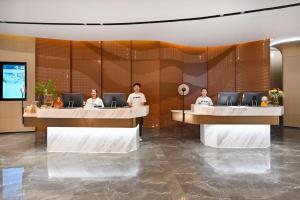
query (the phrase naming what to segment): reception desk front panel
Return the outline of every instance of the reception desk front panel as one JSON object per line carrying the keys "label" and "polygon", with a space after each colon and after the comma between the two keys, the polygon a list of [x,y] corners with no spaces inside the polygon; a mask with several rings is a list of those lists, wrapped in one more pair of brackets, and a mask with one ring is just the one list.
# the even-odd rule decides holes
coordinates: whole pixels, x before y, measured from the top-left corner
{"label": "reception desk front panel", "polygon": [[200,139],[203,144],[209,146],[219,148],[266,148],[270,146],[270,125],[263,125],[259,124],[253,125],[237,124],[233,125],[225,124],[205,124],[200,126]]}
{"label": "reception desk front panel", "polygon": [[68,152],[91,153],[125,153],[137,150],[139,146],[139,126],[131,128],[109,128],[87,127],[47,127],[47,152]]}

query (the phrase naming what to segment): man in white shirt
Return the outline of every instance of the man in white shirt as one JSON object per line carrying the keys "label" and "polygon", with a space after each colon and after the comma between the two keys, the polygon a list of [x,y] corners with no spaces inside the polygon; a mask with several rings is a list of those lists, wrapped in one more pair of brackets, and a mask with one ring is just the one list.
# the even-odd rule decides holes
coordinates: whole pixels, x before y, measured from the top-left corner
{"label": "man in white shirt", "polygon": [[196,103],[194,104],[201,105],[212,106],[213,104],[213,103],[210,97],[207,96],[207,90],[206,88],[202,88],[201,91],[201,96],[197,98]]}
{"label": "man in white shirt", "polygon": [[135,83],[133,86],[133,88],[134,92],[130,94],[127,100],[128,105],[131,107],[141,106],[145,104],[146,103],[146,99],[144,94],[140,92],[141,86],[141,84],[139,83]]}
{"label": "man in white shirt", "polygon": [[[140,93],[141,85],[140,83],[135,83],[134,82],[133,87],[134,92],[130,94],[127,100],[128,105],[131,107],[143,106],[146,102],[146,100],[145,96],[141,91]],[[137,122],[140,126],[139,133],[140,137],[140,141],[142,141],[141,134],[142,136],[143,119],[142,117],[138,118],[137,117]]]}

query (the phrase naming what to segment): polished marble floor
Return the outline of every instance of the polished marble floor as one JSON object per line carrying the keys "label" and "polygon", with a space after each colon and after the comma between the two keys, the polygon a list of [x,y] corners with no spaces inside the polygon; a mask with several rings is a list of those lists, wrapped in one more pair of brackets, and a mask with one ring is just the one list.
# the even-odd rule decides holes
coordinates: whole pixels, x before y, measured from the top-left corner
{"label": "polished marble floor", "polygon": [[78,199],[91,200],[96,199],[105,200],[126,199],[130,200],[141,199],[146,200],[151,199],[163,200],[168,199],[173,200],[204,199],[264,199],[293,200],[300,199],[300,129],[286,128],[272,128],[272,145],[269,149],[217,149],[206,147],[200,143],[196,127],[185,127],[183,128],[155,130],[147,128],[144,132],[144,139],[139,150],[128,154],[86,154],[64,153],[47,153],[45,145],[35,145],[35,133],[0,134],[0,170],[1,192],[0,199],[41,199],[45,200],[56,199]]}

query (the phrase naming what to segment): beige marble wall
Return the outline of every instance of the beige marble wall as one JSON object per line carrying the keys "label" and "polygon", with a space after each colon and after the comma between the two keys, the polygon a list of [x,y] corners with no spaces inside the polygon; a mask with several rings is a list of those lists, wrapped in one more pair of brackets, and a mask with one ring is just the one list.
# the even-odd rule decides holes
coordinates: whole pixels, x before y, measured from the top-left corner
{"label": "beige marble wall", "polygon": [[[34,98],[35,78],[35,38],[31,37],[24,37],[8,35],[4,35],[0,34],[0,60],[4,61],[27,62],[27,93],[28,101],[23,104],[27,105],[32,102],[33,102]],[[0,133],[7,132],[34,131],[34,128],[24,127],[22,123],[21,102],[15,101],[0,101]]]}
{"label": "beige marble wall", "polygon": [[282,56],[281,52],[277,49],[275,48],[271,48],[270,57],[271,76],[271,88],[278,88],[282,89]]}
{"label": "beige marble wall", "polygon": [[285,93],[284,104],[285,108],[284,123],[285,126],[300,127],[300,109],[299,105],[300,101],[300,78],[299,80],[300,74],[300,42],[296,42],[292,43],[283,44],[278,46],[282,54],[283,60],[283,89]]}

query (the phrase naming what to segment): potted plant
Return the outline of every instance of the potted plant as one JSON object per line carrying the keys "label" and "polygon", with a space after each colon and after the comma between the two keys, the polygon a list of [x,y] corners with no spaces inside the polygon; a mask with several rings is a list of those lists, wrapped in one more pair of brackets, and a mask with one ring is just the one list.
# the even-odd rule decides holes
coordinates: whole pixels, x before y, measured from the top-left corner
{"label": "potted plant", "polygon": [[36,85],[35,89],[36,93],[38,96],[39,105],[41,106],[42,105],[52,106],[53,104],[53,97],[54,99],[57,95],[56,88],[54,82],[51,80],[49,80],[45,83],[37,82]]}
{"label": "potted plant", "polygon": [[273,105],[274,106],[279,106],[280,102],[280,101],[283,97],[284,96],[283,91],[278,88],[276,89],[269,90],[269,94],[271,101]]}

